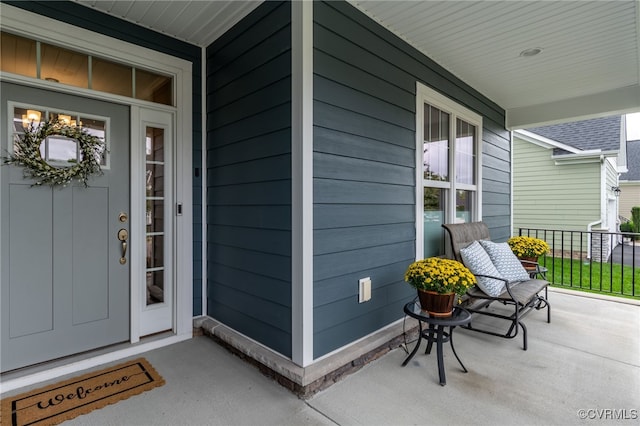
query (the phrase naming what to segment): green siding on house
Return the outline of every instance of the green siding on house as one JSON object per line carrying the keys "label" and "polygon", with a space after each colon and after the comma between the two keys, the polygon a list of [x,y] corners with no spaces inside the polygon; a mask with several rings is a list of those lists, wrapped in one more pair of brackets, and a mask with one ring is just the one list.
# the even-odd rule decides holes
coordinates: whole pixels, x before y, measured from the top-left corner
{"label": "green siding on house", "polygon": [[611,188],[616,186],[618,182],[617,161],[613,158],[607,158],[605,162],[606,170],[606,180],[604,188],[607,198],[614,196],[613,192]]}
{"label": "green siding on house", "polygon": [[[513,182],[514,190],[513,208],[514,234],[518,233],[518,228],[528,228],[579,231],[587,231],[587,224],[600,220],[601,195],[601,165],[599,161],[584,163],[566,163],[558,166],[552,156],[552,150],[522,140],[514,136],[513,166],[514,170]],[[548,237],[548,243],[554,242]],[[560,242],[556,242],[556,246],[560,247]],[[586,250],[586,239],[583,243]]]}

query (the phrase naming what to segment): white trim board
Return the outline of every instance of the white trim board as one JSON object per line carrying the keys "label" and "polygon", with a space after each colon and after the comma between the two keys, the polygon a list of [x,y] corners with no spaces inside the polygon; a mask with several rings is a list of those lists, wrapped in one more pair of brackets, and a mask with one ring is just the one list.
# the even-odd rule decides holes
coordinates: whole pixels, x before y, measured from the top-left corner
{"label": "white trim board", "polygon": [[292,92],[291,143],[292,171],[291,175],[292,195],[292,290],[292,361],[303,367],[313,363],[313,6],[312,2],[295,1],[291,3],[292,59]]}
{"label": "white trim board", "polygon": [[20,388],[55,379],[67,375],[140,354],[189,339],[192,337],[180,334],[160,339],[129,346],[128,348],[121,349],[64,365],[55,367],[42,371],[24,375],[20,377],[8,379],[2,381],[0,390],[3,394]]}
{"label": "white trim board", "polygon": [[637,112],[640,101],[640,85],[615,89],[610,91],[582,96],[539,105],[513,108],[506,110],[506,128],[512,130],[536,127],[593,118]]}

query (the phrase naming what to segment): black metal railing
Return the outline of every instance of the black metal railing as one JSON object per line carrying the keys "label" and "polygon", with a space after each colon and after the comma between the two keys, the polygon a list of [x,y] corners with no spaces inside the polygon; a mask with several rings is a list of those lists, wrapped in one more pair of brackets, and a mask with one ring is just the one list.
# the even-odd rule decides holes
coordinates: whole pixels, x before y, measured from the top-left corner
{"label": "black metal railing", "polygon": [[603,232],[599,231],[574,231],[530,228],[519,228],[518,234],[544,239],[551,248],[549,253],[539,259],[540,264],[548,270],[546,276],[553,286],[571,288],[586,291],[636,298],[640,298],[640,233]]}

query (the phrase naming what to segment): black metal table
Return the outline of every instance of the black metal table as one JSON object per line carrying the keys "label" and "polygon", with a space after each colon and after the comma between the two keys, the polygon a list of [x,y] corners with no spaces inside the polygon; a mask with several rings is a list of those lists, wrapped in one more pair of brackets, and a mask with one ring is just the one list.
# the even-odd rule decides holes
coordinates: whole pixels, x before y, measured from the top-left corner
{"label": "black metal table", "polygon": [[530,278],[535,278],[539,275],[542,279],[546,280],[546,275],[548,271],[548,268],[543,266],[539,266],[535,269],[529,270],[526,271],[529,273]]}
{"label": "black metal table", "polygon": [[[439,378],[439,382],[442,386],[446,385],[446,381],[443,357],[443,343],[449,342],[455,356],[465,373],[468,371],[458,356],[455,350],[452,339],[453,331],[456,326],[465,325],[471,322],[471,314],[466,310],[459,307],[455,307],[451,317],[443,318],[430,317],[428,313],[421,310],[419,302],[416,301],[405,304],[404,308],[404,312],[411,317],[417,319],[419,323],[419,327],[418,340],[415,347],[408,357],[403,361],[402,366],[405,367],[417,352],[423,338],[428,341],[425,354],[430,354],[434,341],[436,344]],[[423,330],[422,323],[428,323],[428,329]],[[445,327],[449,327],[449,332],[445,331]]]}

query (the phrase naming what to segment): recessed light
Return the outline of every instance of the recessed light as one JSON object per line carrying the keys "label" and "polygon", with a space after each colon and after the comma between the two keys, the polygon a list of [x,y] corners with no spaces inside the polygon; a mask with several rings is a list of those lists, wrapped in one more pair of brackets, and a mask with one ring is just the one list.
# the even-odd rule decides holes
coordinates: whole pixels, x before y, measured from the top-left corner
{"label": "recessed light", "polygon": [[535,56],[539,54],[543,51],[543,49],[538,47],[534,47],[536,48],[532,48],[526,49],[520,52],[519,56],[524,57],[531,57]]}

